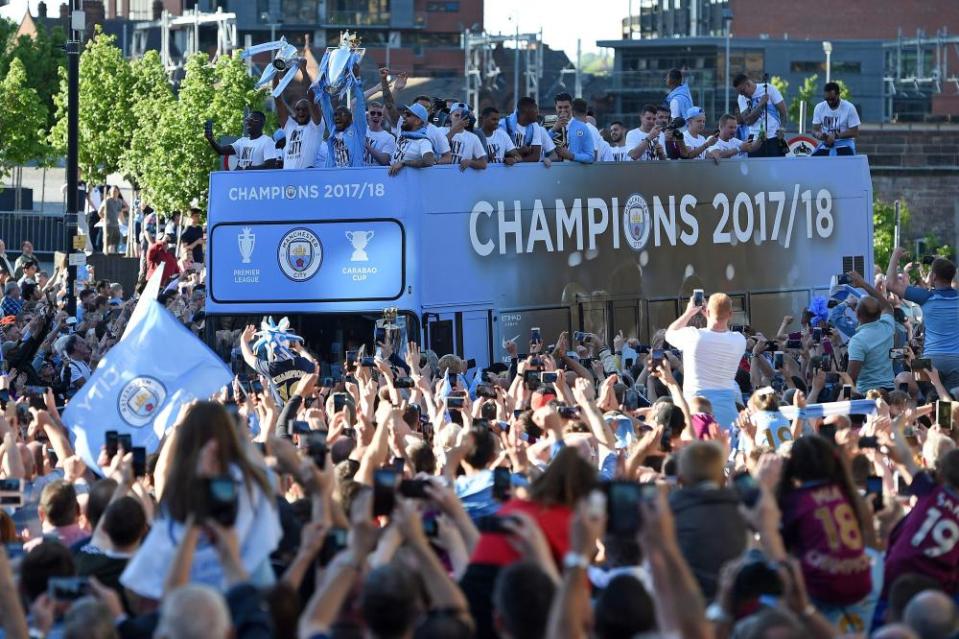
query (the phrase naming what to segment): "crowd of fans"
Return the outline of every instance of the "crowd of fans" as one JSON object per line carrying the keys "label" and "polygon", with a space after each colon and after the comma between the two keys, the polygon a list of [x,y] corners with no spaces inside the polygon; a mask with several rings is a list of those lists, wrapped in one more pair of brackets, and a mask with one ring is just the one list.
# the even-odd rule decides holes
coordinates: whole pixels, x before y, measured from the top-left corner
{"label": "crowd of fans", "polygon": [[[93,469],[77,457],[60,413],[122,333],[134,305],[121,287],[89,278],[73,317],[64,310],[63,272],[36,273],[26,244],[14,263],[0,250],[4,369],[0,382],[0,624],[4,637],[224,639],[228,637],[704,637],[785,638],[855,636],[943,639],[959,633],[959,462],[952,396],[959,391],[959,308],[954,265],[944,258],[917,261],[900,270],[902,251],[870,282],[851,272],[835,289],[833,303],[815,303],[768,336],[730,323],[733,307],[723,293],[694,295],[686,312],[644,346],[634,337],[574,333],[505,344],[511,360],[474,372],[457,356],[432,353],[383,333],[378,342],[343,354],[343,377],[320,377],[314,346],[280,330],[264,344],[251,325],[237,337],[241,357],[234,383],[209,400],[186,406],[156,452],[133,449],[120,431],[109,437]],[[202,239],[162,225],[143,268],[171,268],[163,302],[194,330],[202,326],[203,276]]]}
{"label": "crowd of fans", "polygon": [[[380,99],[365,102],[365,113],[354,113],[349,104],[340,104],[333,113],[333,122],[325,122],[312,90],[289,106],[282,96],[275,102],[280,126],[271,136],[265,133],[266,115],[258,111],[247,116],[245,136],[229,144],[221,144],[214,138],[214,123],[208,121],[205,134],[212,148],[221,155],[237,155],[236,169],[387,166],[392,176],[405,167],[422,168],[451,163],[463,170],[482,170],[493,164],[576,162],[580,163],[757,157],[783,156],[789,152],[784,136],[788,113],[782,94],[767,82],[755,82],[743,74],[732,79],[738,98],[736,114],[723,114],[713,127],[707,127],[706,112],[695,104],[681,70],[672,68],[666,76],[667,95],[661,105],[646,105],[640,115],[640,126],[628,130],[622,121],[609,121],[601,131],[586,100],[561,92],[554,97],[554,114],[543,116],[534,98],[519,98],[511,115],[503,113],[491,105],[476,113],[462,100],[419,95],[408,105],[397,107],[392,94],[406,85],[403,74],[392,80],[389,69],[380,69],[381,85],[368,91],[367,97]],[[841,86],[831,82],[824,86],[823,101],[814,108],[811,133],[819,142],[812,155],[853,155],[860,122],[854,105],[840,98]],[[303,65],[303,76],[310,82]]]}

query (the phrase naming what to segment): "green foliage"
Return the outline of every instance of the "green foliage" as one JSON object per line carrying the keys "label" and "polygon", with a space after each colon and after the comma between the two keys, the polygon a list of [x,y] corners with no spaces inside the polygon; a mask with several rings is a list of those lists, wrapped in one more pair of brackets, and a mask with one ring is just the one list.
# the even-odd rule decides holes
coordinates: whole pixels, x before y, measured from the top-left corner
{"label": "green foliage", "polygon": [[136,185],[141,185],[145,180],[147,168],[146,161],[149,157],[156,131],[156,125],[164,111],[171,109],[175,103],[175,99],[166,70],[157,51],[148,51],[144,56],[135,60],[130,63],[133,80],[131,102],[136,125],[131,136],[129,147],[121,159],[121,168],[129,180]]}
{"label": "green foliage", "polygon": [[599,76],[605,76],[610,74],[613,66],[613,60],[611,55],[604,51],[599,52],[586,52],[581,55],[581,72]]}
{"label": "green foliage", "polygon": [[[895,233],[895,203],[886,202],[874,197],[873,206],[873,222],[874,264],[882,269],[886,269],[892,252]],[[900,230],[904,237],[907,231],[911,217],[907,203],[903,199],[900,204]]]}
{"label": "green foliage", "polygon": [[780,92],[784,99],[788,104],[789,100],[788,95],[789,82],[783,78],[779,76],[772,76],[769,80],[772,85]]}
{"label": "green foliage", "polygon": [[219,168],[221,160],[210,148],[203,135],[204,124],[209,118],[215,122],[214,135],[239,136],[242,132],[244,111],[261,109],[264,101],[263,94],[254,90],[254,82],[237,52],[233,57],[222,57],[213,67],[205,54],[196,54],[190,57],[185,66],[185,74],[176,100],[153,100],[141,109],[143,118],[151,121],[149,134],[143,136],[135,135],[133,144],[141,158],[140,181],[146,200],[160,211],[183,210],[195,199],[203,209],[206,205],[210,171]]}
{"label": "green foliage", "polygon": [[[50,31],[38,24],[38,31],[35,37],[21,36],[4,47],[0,47],[0,77],[4,77],[12,60],[19,59],[28,71],[28,85],[35,90],[44,106],[47,114],[46,129],[52,126],[55,112],[53,98],[58,86],[59,70],[66,65],[65,44],[65,35],[62,28],[57,27]],[[8,42],[0,28],[0,43]]]}
{"label": "green foliage", "polygon": [[0,167],[0,178],[6,177],[13,167],[22,165],[34,160],[42,160],[48,155],[49,150],[44,141],[43,133],[46,125],[47,115],[46,107],[35,89],[28,84],[28,78],[25,66],[18,58],[13,58],[0,85]]}
{"label": "green foliage", "polygon": [[[79,124],[79,165],[84,179],[94,183],[105,182],[106,176],[119,170],[121,161],[137,123],[132,107],[133,79],[129,63],[125,60],[113,37],[98,33],[86,46],[80,58],[79,99],[80,103]],[[57,108],[57,121],[51,132],[51,141],[60,153],[65,153],[67,140],[66,129],[67,84],[65,71],[61,71],[61,89],[55,100]]]}

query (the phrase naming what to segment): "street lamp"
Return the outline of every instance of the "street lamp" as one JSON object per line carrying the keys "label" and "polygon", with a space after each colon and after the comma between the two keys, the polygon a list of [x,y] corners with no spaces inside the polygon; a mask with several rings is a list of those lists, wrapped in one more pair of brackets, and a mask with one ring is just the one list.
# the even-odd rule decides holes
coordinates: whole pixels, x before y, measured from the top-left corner
{"label": "street lamp", "polygon": [[831,79],[831,62],[832,44],[828,41],[824,41],[822,45],[826,58],[826,83],[829,83]]}
{"label": "street lamp", "polygon": [[724,25],[725,35],[725,69],[724,74],[725,94],[725,113],[730,113],[730,83],[731,85],[730,72],[731,68],[730,63],[730,46],[731,34],[730,25],[733,18],[733,12],[727,5],[722,12],[722,17]]}

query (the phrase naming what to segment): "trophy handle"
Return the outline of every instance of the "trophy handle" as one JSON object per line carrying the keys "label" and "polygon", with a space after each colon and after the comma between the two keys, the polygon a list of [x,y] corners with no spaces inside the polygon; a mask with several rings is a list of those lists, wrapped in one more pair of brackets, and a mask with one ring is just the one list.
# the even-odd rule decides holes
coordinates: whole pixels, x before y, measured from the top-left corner
{"label": "trophy handle", "polygon": [[374,236],[374,231],[368,231],[367,234],[367,238],[366,236],[367,241],[371,240]]}
{"label": "trophy handle", "polygon": [[351,231],[347,231],[346,230],[345,235],[350,242],[352,242],[354,233]]}

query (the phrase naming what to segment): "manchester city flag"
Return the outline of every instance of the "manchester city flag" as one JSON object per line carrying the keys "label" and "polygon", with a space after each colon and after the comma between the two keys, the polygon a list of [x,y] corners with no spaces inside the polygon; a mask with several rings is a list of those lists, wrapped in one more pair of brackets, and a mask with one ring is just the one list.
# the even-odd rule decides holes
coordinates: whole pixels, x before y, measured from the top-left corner
{"label": "manchester city flag", "polygon": [[95,468],[100,449],[105,444],[105,432],[111,430],[131,434],[132,446],[144,446],[149,454],[156,450],[165,431],[172,426],[182,405],[196,399],[205,399],[230,382],[232,376],[229,368],[204,344],[159,303],[152,300],[144,304],[143,313],[102,360],[91,378],[68,404],[62,417],[75,438],[75,449],[90,468]]}

